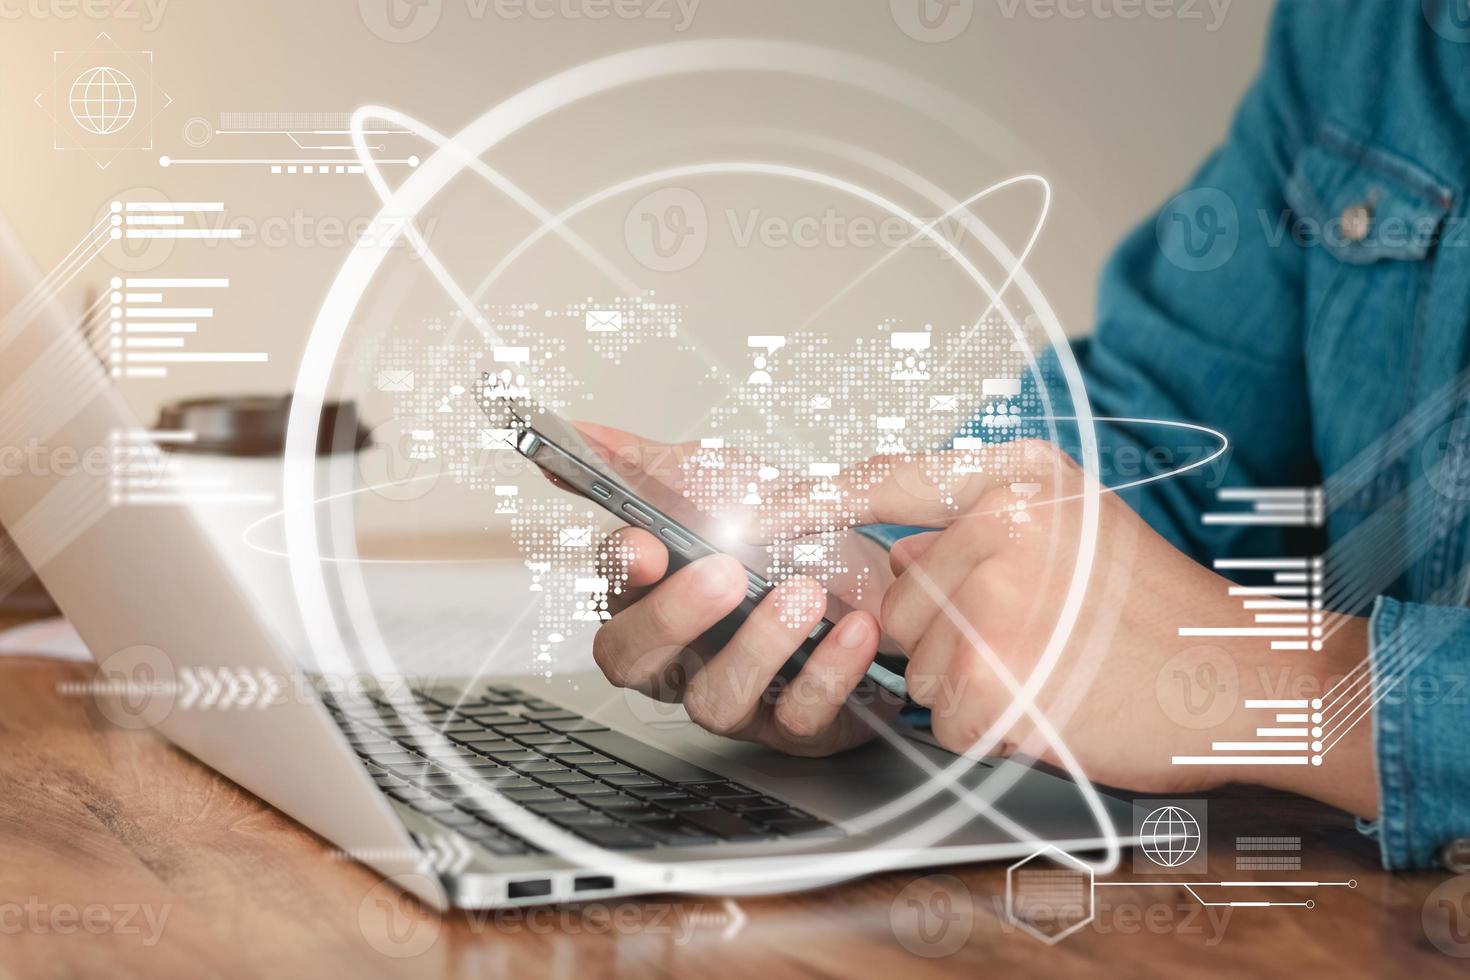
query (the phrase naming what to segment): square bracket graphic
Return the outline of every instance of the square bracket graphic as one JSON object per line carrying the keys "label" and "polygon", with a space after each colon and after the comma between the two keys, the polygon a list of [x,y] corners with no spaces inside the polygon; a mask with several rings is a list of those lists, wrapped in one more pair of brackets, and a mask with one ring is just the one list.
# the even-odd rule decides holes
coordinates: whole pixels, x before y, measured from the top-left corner
{"label": "square bracket graphic", "polygon": [[33,102],[52,120],[53,150],[82,150],[104,171],[124,150],[153,150],[153,125],[156,115],[173,103],[170,96],[157,87],[154,78],[154,53],[150,50],[124,50],[105,32],[98,34],[91,47],[83,50],[57,50],[52,53],[52,76],[47,87],[36,95]]}
{"label": "square bracket graphic", "polygon": [[1134,848],[1133,869],[1136,874],[1164,875],[1199,875],[1208,873],[1208,801],[1200,799],[1140,799],[1133,803],[1133,831],[1141,842]]}

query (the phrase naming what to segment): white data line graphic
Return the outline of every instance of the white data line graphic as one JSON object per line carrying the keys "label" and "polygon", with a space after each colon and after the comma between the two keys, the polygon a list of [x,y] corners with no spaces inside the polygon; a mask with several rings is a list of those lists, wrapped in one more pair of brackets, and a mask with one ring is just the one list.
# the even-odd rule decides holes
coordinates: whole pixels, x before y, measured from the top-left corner
{"label": "white data line graphic", "polygon": [[1245,502],[1252,505],[1249,511],[1235,510],[1208,512],[1201,515],[1204,525],[1250,525],[1319,527],[1323,525],[1326,511],[1324,490],[1320,487],[1299,488],[1227,488],[1217,491],[1217,499],[1223,503]]}
{"label": "white data line graphic", "polygon": [[[228,289],[231,281],[226,277],[138,277],[114,277],[111,281],[108,365],[112,378],[130,380],[159,380],[169,377],[169,365],[196,364],[266,363],[270,360],[267,352],[207,352],[188,349],[190,335],[198,335],[199,323],[214,320],[215,306],[192,305],[200,299],[195,291]],[[123,208],[155,214],[166,208],[174,209],[176,217],[193,214],[224,212],[223,202],[199,202],[176,204],[160,202],[128,202]],[[173,229],[169,233],[176,234],[190,229]]]}
{"label": "white data line graphic", "polygon": [[[1228,594],[1241,600],[1242,609],[1251,614],[1256,626],[1179,627],[1180,637],[1215,637],[1258,638],[1269,642],[1271,650],[1321,651],[1325,560],[1320,557],[1233,558],[1214,561],[1216,571],[1245,572],[1270,578],[1270,585],[1229,586]],[[1264,713],[1251,741],[1213,742],[1210,756],[1172,756],[1173,765],[1197,766],[1210,765],[1254,766],[1321,765],[1323,754],[1323,702],[1319,699],[1246,699],[1243,708]],[[1260,491],[1284,495],[1290,491]]]}
{"label": "white data line graphic", "polygon": [[169,454],[165,447],[190,445],[197,441],[197,433],[187,430],[120,429],[112,431],[110,439],[111,477],[110,502],[117,507],[228,504],[275,504],[276,496],[268,492],[237,490],[226,476],[188,473],[184,457]]}
{"label": "white data line graphic", "polygon": [[1194,889],[1199,888],[1256,888],[1269,889],[1292,888],[1325,888],[1342,887],[1353,889],[1358,886],[1355,878],[1344,881],[1280,880],[1263,881],[1233,880],[1180,882],[1159,881],[1096,882],[1094,887],[1182,887],[1204,907],[1255,908],[1296,907],[1310,909],[1315,908],[1316,902],[1310,899],[1299,902],[1265,901],[1233,901],[1215,902],[1207,901]]}
{"label": "white data line graphic", "polygon": [[[234,145],[265,142],[258,137],[269,137],[277,144],[289,143],[290,147],[302,153],[327,153],[341,155],[325,157],[244,156],[194,157],[161,156],[158,163],[163,167],[186,166],[232,166],[265,167],[273,174],[360,175],[366,171],[355,159],[352,141],[351,112],[247,111],[220,113],[217,127],[211,127],[206,119],[192,120],[186,128],[186,141],[201,147],[217,136]],[[417,155],[398,158],[376,158],[376,163],[416,168],[421,161]],[[410,136],[410,131],[399,128],[378,128],[360,131],[365,136]],[[385,144],[381,141],[370,146],[373,151],[385,151]]]}

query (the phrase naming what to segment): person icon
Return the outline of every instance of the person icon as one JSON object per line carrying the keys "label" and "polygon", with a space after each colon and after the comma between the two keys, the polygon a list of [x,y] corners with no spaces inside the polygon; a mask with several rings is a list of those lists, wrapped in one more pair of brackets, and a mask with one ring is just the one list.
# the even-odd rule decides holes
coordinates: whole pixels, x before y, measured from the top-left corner
{"label": "person icon", "polygon": [[757,486],[757,482],[752,481],[747,484],[747,492],[741,504],[751,506],[760,506],[763,502]]}
{"label": "person icon", "polygon": [[766,371],[767,363],[766,355],[756,355],[754,362],[755,369],[747,379],[747,384],[765,386],[773,383],[773,377]]}

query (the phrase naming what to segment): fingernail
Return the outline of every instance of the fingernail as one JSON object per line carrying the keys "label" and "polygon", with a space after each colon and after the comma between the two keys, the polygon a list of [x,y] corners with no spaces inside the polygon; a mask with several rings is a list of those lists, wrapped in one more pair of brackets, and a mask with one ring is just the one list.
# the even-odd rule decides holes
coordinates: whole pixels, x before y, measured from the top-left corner
{"label": "fingernail", "polygon": [[869,627],[865,618],[857,614],[851,614],[839,626],[835,635],[835,639],[838,645],[846,649],[854,649],[860,647],[869,638]]}
{"label": "fingernail", "polygon": [[700,592],[708,599],[717,599],[726,596],[731,590],[734,584],[726,562],[713,558],[708,558],[697,563],[695,571],[695,583]]}

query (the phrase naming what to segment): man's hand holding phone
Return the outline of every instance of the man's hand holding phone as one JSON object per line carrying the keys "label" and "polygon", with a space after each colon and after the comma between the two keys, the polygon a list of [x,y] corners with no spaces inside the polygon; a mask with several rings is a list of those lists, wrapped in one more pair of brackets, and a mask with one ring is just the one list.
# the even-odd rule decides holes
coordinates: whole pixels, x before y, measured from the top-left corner
{"label": "man's hand holding phone", "polygon": [[[1054,743],[1040,735],[1031,716],[1014,714],[1014,686],[1031,678],[1065,609],[1084,526],[1083,499],[1090,477],[1053,445],[1023,441],[990,447],[978,472],[938,488],[934,474],[955,471],[947,452],[917,458],[879,457],[850,468],[837,481],[844,503],[825,516],[812,513],[810,487],[798,484],[767,496],[760,524],[776,537],[856,524],[891,523],[937,529],[901,540],[890,555],[891,576],[869,590],[882,598],[878,616],[856,611],[843,619],[793,683],[769,700],[765,688],[822,613],[823,589],[806,578],[787,581],[697,672],[687,649],[740,602],[744,586],[739,563],[722,556],[704,559],[662,580],[668,557],[657,540],[641,530],[622,530],[611,539],[625,548],[629,590],[595,642],[598,663],[614,683],[684,702],[692,719],[710,730],[810,756],[839,751],[871,737],[873,729],[845,702],[874,656],[880,628],[907,654],[910,697],[933,710],[933,735],[951,751],[969,752],[979,739],[995,754],[1017,752],[1059,764]],[[1254,735],[1251,713],[1233,709],[1243,700],[1276,696],[1266,681],[1284,670],[1322,685],[1360,662],[1366,649],[1366,621],[1347,618],[1321,650],[1300,656],[1262,649],[1252,638],[1219,637],[1206,647],[1178,635],[1181,622],[1251,626],[1253,617],[1228,596],[1230,583],[1181,552],[1145,524],[1119,496],[1101,494],[1088,588],[1066,646],[1034,699],[1091,777],[1112,785],[1153,792],[1195,791],[1237,778],[1229,767],[1173,767],[1171,755],[1206,756],[1217,742],[1249,741]],[[1350,732],[1334,758],[1364,778],[1324,782],[1318,769],[1294,770],[1267,784],[1313,796],[1365,816],[1377,813],[1368,730],[1364,728]],[[1222,711],[1199,716],[1176,679],[1217,660],[1230,666]],[[795,626],[784,625],[775,605],[784,596],[810,612]],[[638,443],[631,435],[600,430],[598,439]]]}
{"label": "man's hand holding phone", "polygon": [[[708,649],[701,639],[742,603],[748,581],[738,560],[722,555],[702,558],[668,576],[669,554],[661,541],[645,530],[625,527],[605,540],[600,555],[611,576],[626,580],[626,590],[613,598],[614,615],[594,637],[594,657],[610,682],[667,701],[682,702],[693,722],[715,733],[765,744],[794,755],[823,756],[860,744],[873,736],[874,727],[848,699],[861,685],[861,710],[891,719],[901,705],[898,699],[864,680],[876,654],[881,631],[872,613],[855,609],[839,619],[794,678],[773,684],[782,668],[827,612],[827,592],[822,584],[805,576],[788,579],[767,596],[720,649]],[[618,457],[620,466],[692,452],[691,447],[664,447],[614,429],[578,422],[578,429]],[[660,480],[672,483],[672,474],[660,472]]]}

